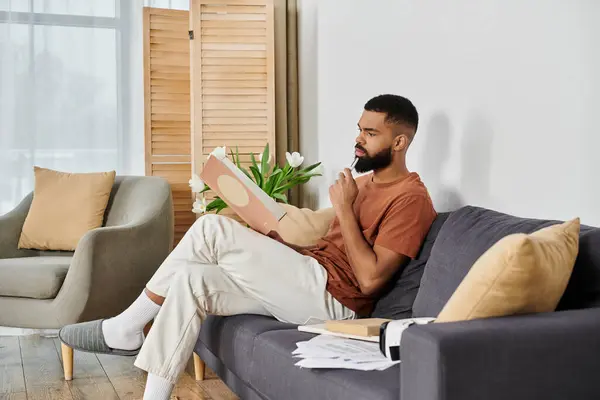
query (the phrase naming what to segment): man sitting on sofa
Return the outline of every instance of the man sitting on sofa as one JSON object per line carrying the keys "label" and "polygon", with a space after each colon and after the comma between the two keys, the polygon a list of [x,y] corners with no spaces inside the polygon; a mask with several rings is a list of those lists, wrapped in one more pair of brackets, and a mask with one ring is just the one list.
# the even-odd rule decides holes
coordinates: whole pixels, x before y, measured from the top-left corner
{"label": "man sitting on sofa", "polygon": [[[374,171],[355,180],[347,168],[328,190],[336,215],[328,232],[315,246],[301,248],[284,242],[278,234],[264,236],[226,217],[209,215],[199,218],[146,285],[146,289],[130,307],[114,318],[66,326],[59,333],[60,341],[73,348],[91,352],[138,356],[134,365],[149,372],[143,399],[168,399],[175,383],[190,358],[203,321],[207,315],[263,314],[289,323],[302,324],[312,317],[320,319],[349,319],[369,315],[378,292],[409,259],[415,257],[436,215],[427,190],[417,173],[407,171],[405,160],[406,152],[417,130],[418,114],[412,103],[404,97],[393,95],[380,95],[368,101],[359,122],[355,148],[355,170],[359,173]],[[143,327],[153,319],[153,326],[144,341]]]}

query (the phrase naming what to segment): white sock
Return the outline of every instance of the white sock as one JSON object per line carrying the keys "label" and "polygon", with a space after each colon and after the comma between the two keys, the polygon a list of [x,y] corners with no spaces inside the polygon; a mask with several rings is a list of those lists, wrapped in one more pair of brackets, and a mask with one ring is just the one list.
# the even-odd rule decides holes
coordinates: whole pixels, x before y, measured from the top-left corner
{"label": "white sock", "polygon": [[143,330],[147,323],[151,321],[158,313],[160,306],[154,302],[147,296],[145,292],[144,291],[129,307],[120,314],[103,322],[102,329],[106,343],[110,347],[114,349],[129,350],[134,350],[139,348],[142,344],[144,339]]}
{"label": "white sock", "polygon": [[147,379],[144,393],[143,400],[169,400],[172,391],[174,386],[171,382],[157,375],[149,373]]}

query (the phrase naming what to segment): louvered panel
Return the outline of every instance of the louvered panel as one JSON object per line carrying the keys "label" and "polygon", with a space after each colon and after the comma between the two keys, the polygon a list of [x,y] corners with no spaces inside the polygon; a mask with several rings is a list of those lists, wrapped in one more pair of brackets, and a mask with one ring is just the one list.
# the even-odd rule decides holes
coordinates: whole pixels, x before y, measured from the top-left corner
{"label": "louvered panel", "polygon": [[[260,154],[267,143],[275,150],[274,109],[273,7],[271,1],[257,0],[192,0],[190,22],[194,35],[191,48],[192,86],[192,146],[194,171],[200,173],[204,161],[215,147],[226,146],[228,151],[238,149],[242,166],[247,169],[251,164],[250,153]],[[241,221],[229,208],[220,213]],[[209,201],[214,197],[214,193],[206,192]]]}
{"label": "louvered panel", "polygon": [[190,89],[189,13],[185,11],[145,8],[144,13],[145,110],[146,175],[163,177],[170,183],[173,197],[175,229],[174,245],[176,245],[195,219],[195,215],[192,211],[193,198],[188,182],[192,173],[191,150]]}

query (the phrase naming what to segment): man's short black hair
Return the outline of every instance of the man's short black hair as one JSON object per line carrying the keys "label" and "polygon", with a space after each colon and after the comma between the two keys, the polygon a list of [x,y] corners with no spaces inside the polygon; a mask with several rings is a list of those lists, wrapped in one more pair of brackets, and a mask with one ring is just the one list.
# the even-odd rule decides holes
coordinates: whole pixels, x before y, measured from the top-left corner
{"label": "man's short black hair", "polygon": [[367,111],[379,112],[387,114],[385,119],[386,123],[404,124],[414,129],[415,133],[418,126],[418,113],[411,101],[404,97],[398,95],[388,94],[382,94],[371,99],[365,104],[364,109]]}

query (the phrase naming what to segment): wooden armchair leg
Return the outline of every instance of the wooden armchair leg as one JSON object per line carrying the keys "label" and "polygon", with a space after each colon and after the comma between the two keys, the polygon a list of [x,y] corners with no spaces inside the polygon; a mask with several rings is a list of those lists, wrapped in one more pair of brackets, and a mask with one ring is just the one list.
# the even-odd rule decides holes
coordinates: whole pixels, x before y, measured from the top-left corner
{"label": "wooden armchair leg", "polygon": [[64,373],[64,377],[66,381],[71,381],[73,378],[73,349],[63,343],[61,343],[62,360]]}
{"label": "wooden armchair leg", "polygon": [[195,380],[198,381],[203,381],[205,376],[205,364],[201,359],[199,355],[194,352],[193,356],[194,362]]}

